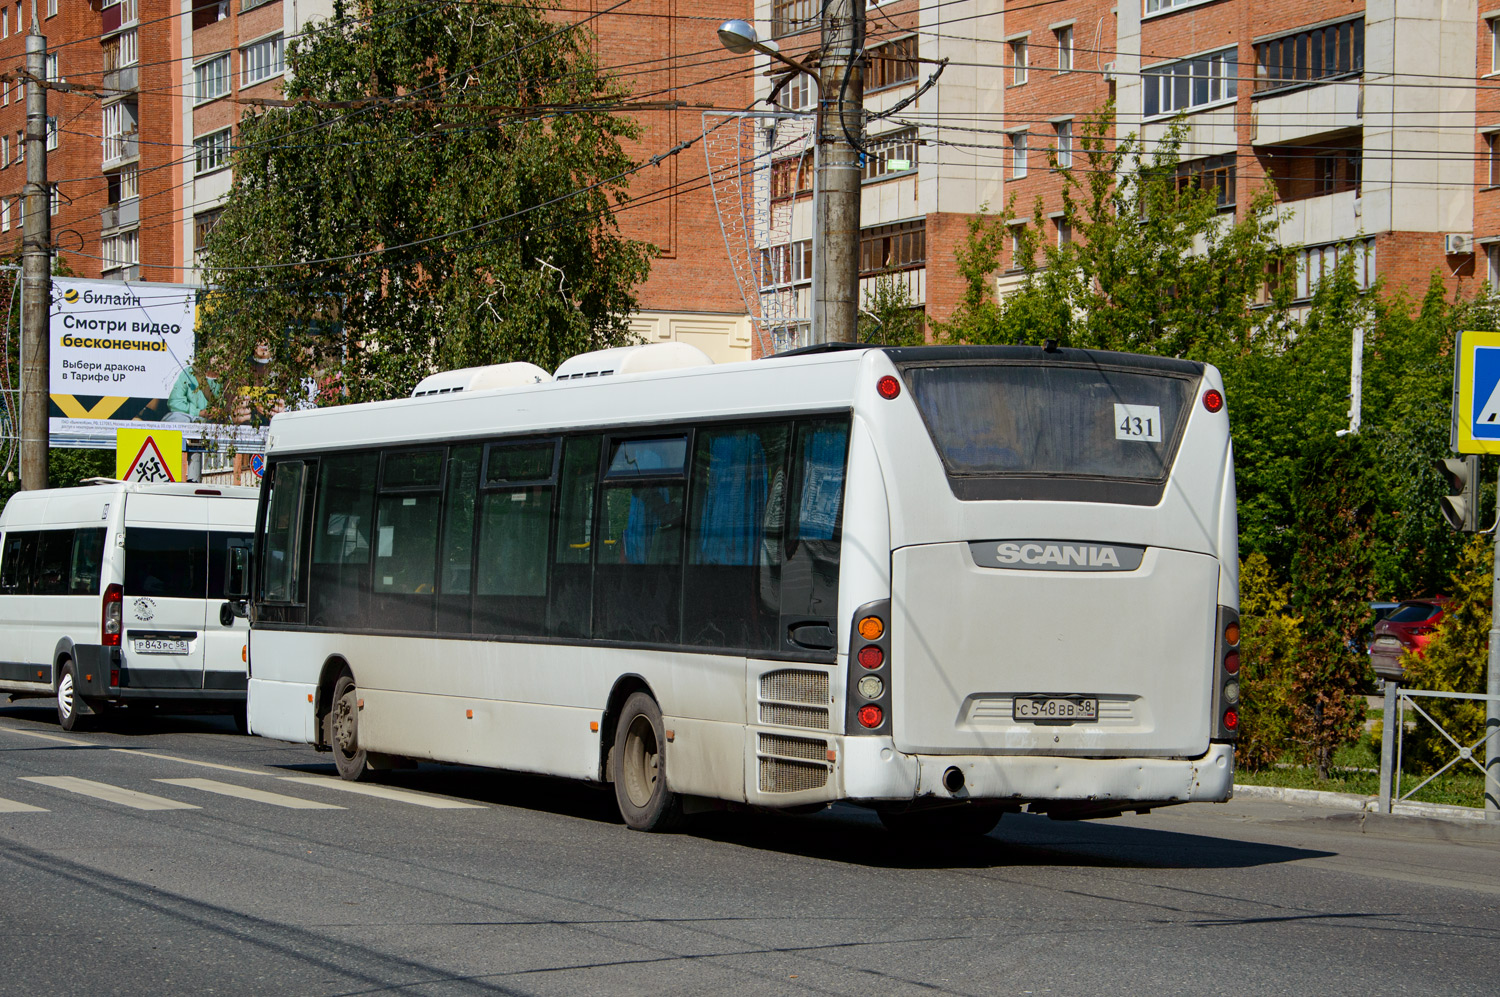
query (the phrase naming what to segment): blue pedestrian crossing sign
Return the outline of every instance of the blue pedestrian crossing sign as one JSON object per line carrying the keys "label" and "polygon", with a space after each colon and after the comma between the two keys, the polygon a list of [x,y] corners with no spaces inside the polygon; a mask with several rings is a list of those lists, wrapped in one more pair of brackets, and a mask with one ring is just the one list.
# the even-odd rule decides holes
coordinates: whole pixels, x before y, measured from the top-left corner
{"label": "blue pedestrian crossing sign", "polygon": [[1500,453],[1500,332],[1465,331],[1460,334],[1455,363],[1452,445],[1457,452],[1471,454]]}

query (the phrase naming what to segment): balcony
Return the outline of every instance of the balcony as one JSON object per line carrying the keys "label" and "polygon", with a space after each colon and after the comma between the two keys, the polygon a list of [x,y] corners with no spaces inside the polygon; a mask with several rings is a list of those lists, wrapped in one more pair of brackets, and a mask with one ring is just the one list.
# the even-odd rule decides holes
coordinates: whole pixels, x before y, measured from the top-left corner
{"label": "balcony", "polygon": [[1363,128],[1362,82],[1356,79],[1272,92],[1256,99],[1252,106],[1251,143],[1257,146],[1271,146],[1299,144]]}
{"label": "balcony", "polygon": [[106,90],[113,91],[117,94],[131,93],[138,89],[138,66],[133,65],[113,70],[106,70],[103,75],[103,86]]}
{"label": "balcony", "polygon": [[139,222],[139,198],[132,198],[126,201],[110,205],[101,211],[101,231],[109,231],[135,225]]}

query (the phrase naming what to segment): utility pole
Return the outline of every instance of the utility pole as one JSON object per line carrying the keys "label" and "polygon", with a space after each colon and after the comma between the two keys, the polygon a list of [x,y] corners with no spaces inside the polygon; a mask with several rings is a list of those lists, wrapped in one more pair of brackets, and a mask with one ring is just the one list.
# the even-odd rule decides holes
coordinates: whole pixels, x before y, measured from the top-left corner
{"label": "utility pole", "polygon": [[42,85],[46,72],[47,40],[40,32],[35,0],[32,3],[32,26],[26,37],[27,102],[26,145],[27,182],[24,189],[23,282],[22,293],[23,327],[21,332],[22,364],[21,487],[25,489],[46,488],[48,481],[49,409],[49,336],[51,293],[50,193],[47,181],[47,89]]}
{"label": "utility pole", "polygon": [[820,342],[856,342],[859,300],[861,197],[862,166],[859,146],[863,137],[863,54],[865,31],[865,0],[827,0],[821,23],[822,54],[819,69],[818,157],[815,196],[815,230],[821,237],[821,259],[817,260],[812,325]]}

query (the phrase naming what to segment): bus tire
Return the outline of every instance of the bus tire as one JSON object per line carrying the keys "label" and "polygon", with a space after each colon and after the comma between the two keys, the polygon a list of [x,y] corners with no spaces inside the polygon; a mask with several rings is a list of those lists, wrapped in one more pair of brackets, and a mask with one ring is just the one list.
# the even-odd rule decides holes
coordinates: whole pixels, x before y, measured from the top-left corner
{"label": "bus tire", "polygon": [[882,825],[895,836],[908,839],[955,840],[984,837],[994,830],[1003,816],[1003,809],[996,807],[983,807],[970,804],[958,806],[915,810],[878,810]]}
{"label": "bus tire", "polygon": [[331,698],[329,720],[329,741],[338,775],[346,781],[359,781],[366,777],[369,771],[366,750],[359,744],[358,729],[358,693],[353,676],[346,671],[336,681]]}
{"label": "bus tire", "polygon": [[627,827],[642,831],[668,831],[680,825],[683,819],[682,798],[667,788],[665,757],[665,732],[660,709],[650,694],[638,691],[628,696],[618,719],[610,761],[612,782],[619,811]]}
{"label": "bus tire", "polygon": [[82,728],[85,724],[80,715],[81,700],[77,692],[74,668],[70,659],[63,659],[55,689],[55,703],[57,710],[59,725],[63,731],[73,731]]}

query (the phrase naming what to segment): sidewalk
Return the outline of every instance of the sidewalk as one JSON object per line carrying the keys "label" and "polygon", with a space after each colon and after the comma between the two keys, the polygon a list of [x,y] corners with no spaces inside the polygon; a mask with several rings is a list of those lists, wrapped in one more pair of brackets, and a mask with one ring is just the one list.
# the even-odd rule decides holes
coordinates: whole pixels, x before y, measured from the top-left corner
{"label": "sidewalk", "polygon": [[[1353,811],[1378,812],[1378,797],[1364,795],[1280,787],[1236,784],[1234,788],[1234,798],[1264,800]],[[1479,808],[1414,802],[1394,803],[1393,815],[1472,821],[1485,821],[1485,812]]]}

